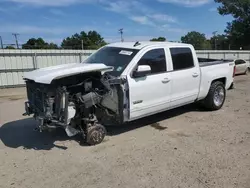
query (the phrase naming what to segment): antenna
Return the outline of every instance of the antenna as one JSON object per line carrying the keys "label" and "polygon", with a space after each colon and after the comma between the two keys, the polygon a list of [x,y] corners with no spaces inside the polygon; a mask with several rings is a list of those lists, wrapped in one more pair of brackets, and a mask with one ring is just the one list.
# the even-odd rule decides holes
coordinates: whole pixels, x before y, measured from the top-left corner
{"label": "antenna", "polygon": [[138,40],[134,45],[134,47],[141,45],[141,44]]}
{"label": "antenna", "polygon": [[121,35],[121,42],[124,42],[123,35],[123,28],[122,28],[118,30]]}
{"label": "antenna", "polygon": [[16,42],[16,46],[18,50],[19,49],[18,40],[17,36],[20,34],[17,33],[12,33],[12,34],[15,38]]}

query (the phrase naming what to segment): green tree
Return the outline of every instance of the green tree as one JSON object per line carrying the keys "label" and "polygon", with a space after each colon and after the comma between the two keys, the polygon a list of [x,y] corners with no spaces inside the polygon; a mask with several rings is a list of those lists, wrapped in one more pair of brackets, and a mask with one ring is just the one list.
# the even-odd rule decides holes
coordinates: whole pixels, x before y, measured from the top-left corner
{"label": "green tree", "polygon": [[62,45],[61,43],[62,48],[67,49],[82,49],[82,47],[85,49],[97,49],[107,44],[99,33],[95,31],[90,31],[87,33],[83,31],[79,34],[77,33],[73,35],[70,37],[68,37],[62,41]]}
{"label": "green tree", "polygon": [[250,1],[248,0],[216,0],[214,1],[221,4],[221,5],[218,9],[219,13],[222,15],[226,15],[230,14],[236,19],[249,19],[250,13]]}
{"label": "green tree", "polygon": [[157,37],[159,38],[154,38],[149,41],[158,41],[162,42],[166,41],[166,38],[164,37]]}
{"label": "green tree", "polygon": [[15,49],[15,47],[11,46],[6,46],[5,49]]}
{"label": "green tree", "polygon": [[215,50],[229,50],[230,46],[228,37],[227,36],[223,34],[224,35],[216,35],[212,37],[211,37],[210,41],[212,49]]}
{"label": "green tree", "polygon": [[49,43],[45,42],[42,38],[32,38],[30,39],[24,44],[22,46],[23,49],[58,49],[58,46],[57,45],[53,43]]}
{"label": "green tree", "polygon": [[200,49],[205,50],[212,50],[211,43],[209,39],[205,39],[207,40],[203,42],[205,43],[202,44],[202,48]]}
{"label": "green tree", "polygon": [[187,35],[186,35],[182,37],[181,36],[181,41],[184,43],[192,44],[196,50],[212,49],[211,48],[210,42],[206,39],[205,34],[204,34],[194,31],[187,33]]}
{"label": "green tree", "polygon": [[229,22],[225,31],[229,41],[229,45],[231,46],[231,49],[240,49],[240,47],[243,47],[243,49],[250,49],[250,0],[216,0],[214,1],[221,4],[218,10],[221,15],[232,15],[235,19],[231,22]]}

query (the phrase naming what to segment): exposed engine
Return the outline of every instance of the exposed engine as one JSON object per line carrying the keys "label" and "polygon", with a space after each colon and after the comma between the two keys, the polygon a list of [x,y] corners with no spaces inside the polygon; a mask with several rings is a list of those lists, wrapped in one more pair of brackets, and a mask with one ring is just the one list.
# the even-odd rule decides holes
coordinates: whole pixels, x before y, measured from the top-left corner
{"label": "exposed engine", "polygon": [[26,115],[34,114],[34,116],[39,122],[39,129],[42,130],[60,127],[64,128],[69,137],[77,134],[82,133],[85,139],[91,144],[97,144],[102,141],[105,128],[101,125],[118,124],[123,121],[124,95],[123,83],[122,79],[118,79],[107,74],[102,75],[98,72],[94,72],[92,73],[75,75],[73,76],[55,80],[49,85],[37,83],[33,81],[29,80],[26,81],[28,100],[26,104]]}

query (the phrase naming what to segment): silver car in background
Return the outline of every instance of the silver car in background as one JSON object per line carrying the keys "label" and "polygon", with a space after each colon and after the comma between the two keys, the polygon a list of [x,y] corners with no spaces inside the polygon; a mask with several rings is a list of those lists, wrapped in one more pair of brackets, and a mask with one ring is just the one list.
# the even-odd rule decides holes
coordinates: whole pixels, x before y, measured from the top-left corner
{"label": "silver car in background", "polygon": [[235,62],[236,68],[236,72],[234,73],[238,75],[241,74],[248,74],[250,68],[249,66],[249,62],[246,61],[242,59],[236,59]]}

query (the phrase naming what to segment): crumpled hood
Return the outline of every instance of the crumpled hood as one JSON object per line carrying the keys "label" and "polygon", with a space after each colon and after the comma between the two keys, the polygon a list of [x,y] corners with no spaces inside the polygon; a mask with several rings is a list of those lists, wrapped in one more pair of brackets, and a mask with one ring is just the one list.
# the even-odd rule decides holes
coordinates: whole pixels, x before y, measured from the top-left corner
{"label": "crumpled hood", "polygon": [[109,67],[103,64],[90,64],[78,63],[75,63],[71,64],[66,64],[48,67],[35,70],[24,74],[24,79],[27,79],[32,80],[38,83],[50,84],[54,79],[59,79],[65,77],[74,75],[82,73],[93,72],[99,71],[101,72],[105,71],[109,71],[113,69],[113,67]]}

